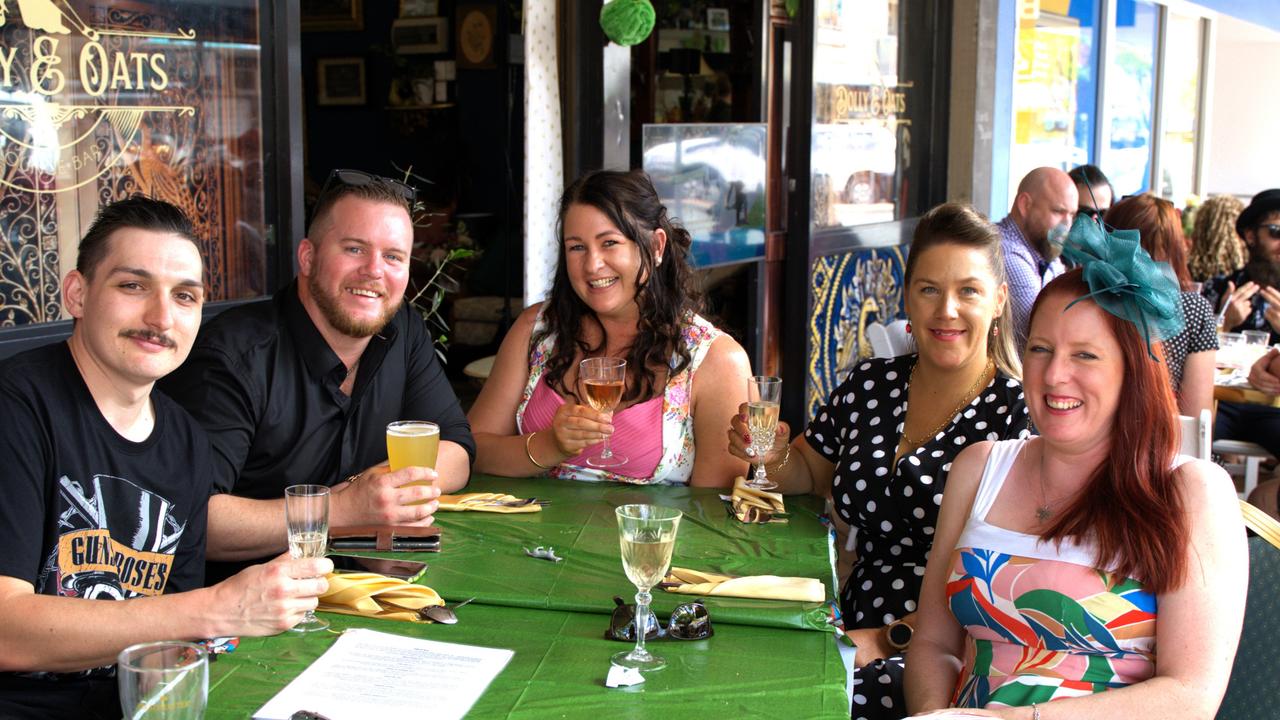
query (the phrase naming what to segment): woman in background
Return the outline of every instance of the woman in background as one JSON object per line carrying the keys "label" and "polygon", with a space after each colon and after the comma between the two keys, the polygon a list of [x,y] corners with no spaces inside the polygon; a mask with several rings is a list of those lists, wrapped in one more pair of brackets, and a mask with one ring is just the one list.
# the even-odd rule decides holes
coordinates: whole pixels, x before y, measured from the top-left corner
{"label": "woman in background", "polygon": [[1183,331],[1164,341],[1164,353],[1173,390],[1177,399],[1180,414],[1199,418],[1200,411],[1212,407],[1215,358],[1218,344],[1215,315],[1207,300],[1197,292],[1192,292],[1193,285],[1185,259],[1186,245],[1178,212],[1171,202],[1150,194],[1128,197],[1112,207],[1105,215],[1105,222],[1117,230],[1137,230],[1141,245],[1155,261],[1167,263],[1171,268],[1180,287],[1179,303],[1183,321]]}
{"label": "woman in background", "polygon": [[1247,260],[1246,250],[1235,228],[1236,220],[1245,207],[1242,201],[1232,195],[1216,195],[1207,199],[1196,209],[1192,237],[1192,247],[1188,261],[1188,270],[1193,280],[1203,282],[1220,275],[1229,275],[1244,267]]}

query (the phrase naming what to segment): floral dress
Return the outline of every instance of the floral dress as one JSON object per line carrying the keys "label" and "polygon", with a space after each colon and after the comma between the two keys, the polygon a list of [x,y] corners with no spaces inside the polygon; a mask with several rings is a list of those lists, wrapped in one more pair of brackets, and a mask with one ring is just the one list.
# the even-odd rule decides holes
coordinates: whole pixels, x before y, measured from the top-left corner
{"label": "floral dress", "polygon": [[[839,598],[846,629],[879,628],[915,610],[933,536],[947,472],[954,457],[969,443],[1027,435],[1026,408],[1020,383],[1000,372],[934,437],[893,464],[906,416],[909,378],[918,356],[910,355],[889,359],[868,360],[857,364],[846,380],[833,391],[804,434],[811,447],[836,466],[831,493],[836,513],[856,531],[858,558]],[[906,713],[902,687],[903,659],[899,656],[875,661],[856,672],[852,710],[853,718],[902,718]]]}
{"label": "floral dress", "polygon": [[1096,547],[1067,540],[1059,544],[1042,542],[1038,536],[1008,530],[986,523],[985,518],[1026,440],[1013,440],[993,445],[968,520],[953,552],[951,572],[945,591],[950,610],[967,633],[964,662],[951,705],[972,708],[1041,704],[1057,698],[1083,696],[1130,685],[1154,676],[1157,598],[1137,580],[1096,568]]}
{"label": "floral dress", "polygon": [[[571,458],[551,469],[548,474],[558,478],[589,481],[608,481],[635,484],[687,484],[693,471],[695,451],[691,401],[693,378],[714,341],[724,334],[699,315],[692,314],[682,330],[682,339],[690,355],[690,362],[680,373],[670,373],[661,400],[659,421],[648,425],[645,431],[628,433],[625,441],[630,447],[613,442],[615,452],[632,457],[643,455],[656,458],[656,466],[641,473],[625,474],[586,465],[584,458],[598,453],[600,446],[594,446],[575,458]],[[546,388],[543,379],[546,361],[554,347],[554,336],[547,336],[530,350],[530,371],[516,415],[517,425],[521,434],[548,429],[555,408],[548,405],[561,402],[552,390]],[[636,404],[615,414],[615,426],[621,426],[621,415],[631,412],[642,413],[655,400]],[[536,319],[533,330],[535,336],[545,325],[545,304]]]}

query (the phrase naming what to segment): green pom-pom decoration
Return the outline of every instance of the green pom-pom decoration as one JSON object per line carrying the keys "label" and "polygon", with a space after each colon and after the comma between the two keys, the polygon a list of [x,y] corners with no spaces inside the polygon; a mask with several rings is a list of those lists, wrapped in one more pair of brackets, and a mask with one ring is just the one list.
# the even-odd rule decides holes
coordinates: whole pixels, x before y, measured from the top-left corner
{"label": "green pom-pom decoration", "polygon": [[621,46],[631,46],[644,41],[651,33],[655,23],[655,11],[649,0],[613,0],[603,5],[600,16],[600,24],[607,37],[613,42]]}

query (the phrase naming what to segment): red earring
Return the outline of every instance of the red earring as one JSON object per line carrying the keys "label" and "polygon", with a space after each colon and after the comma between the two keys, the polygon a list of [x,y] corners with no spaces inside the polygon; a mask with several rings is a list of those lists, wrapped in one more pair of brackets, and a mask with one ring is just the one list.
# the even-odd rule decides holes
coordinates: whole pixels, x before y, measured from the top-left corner
{"label": "red earring", "polygon": [[906,322],[905,329],[906,333],[911,334],[912,332],[912,328],[910,322]]}

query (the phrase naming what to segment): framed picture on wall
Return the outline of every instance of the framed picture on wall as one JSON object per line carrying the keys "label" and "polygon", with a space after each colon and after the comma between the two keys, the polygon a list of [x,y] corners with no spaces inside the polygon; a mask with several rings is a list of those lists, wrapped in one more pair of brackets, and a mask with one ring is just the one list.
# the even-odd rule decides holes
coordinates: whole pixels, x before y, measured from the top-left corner
{"label": "framed picture on wall", "polygon": [[496,6],[491,5],[480,5],[464,4],[457,7],[457,62],[459,67],[474,69],[486,69],[496,67],[495,54],[495,34],[497,22]]}
{"label": "framed picture on wall", "polygon": [[439,15],[439,0],[400,0],[399,18],[427,17]]}
{"label": "framed picture on wall", "polygon": [[729,10],[725,8],[707,8],[707,29],[715,31],[726,31],[730,30],[730,17]]}
{"label": "framed picture on wall", "polygon": [[317,83],[318,87],[317,104],[324,106],[347,105],[362,105],[366,103],[365,75],[365,67],[363,58],[330,58],[317,60]]}
{"label": "framed picture on wall", "polygon": [[363,0],[301,0],[300,11],[301,31],[328,31],[363,30]]}
{"label": "framed picture on wall", "polygon": [[449,31],[447,19],[442,17],[422,17],[420,18],[403,18],[393,21],[391,31],[391,40],[394,50],[401,54],[415,54],[442,53],[448,50]]}

